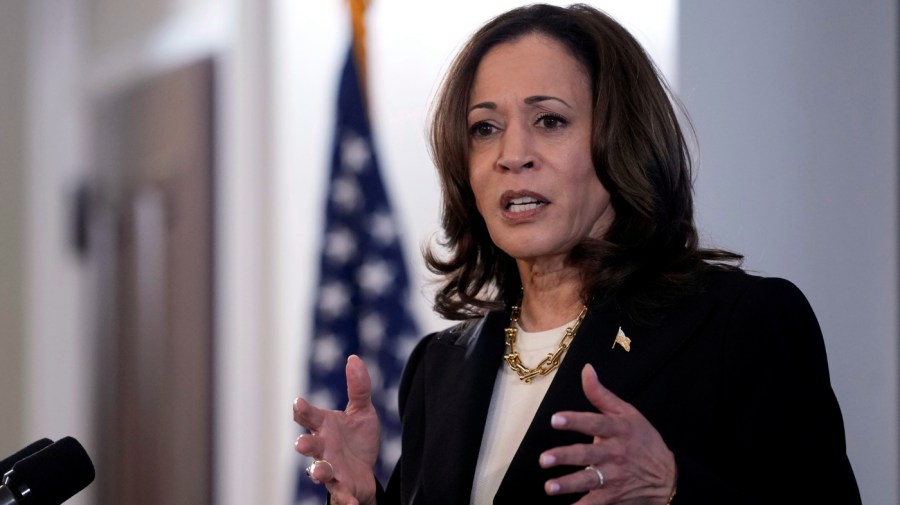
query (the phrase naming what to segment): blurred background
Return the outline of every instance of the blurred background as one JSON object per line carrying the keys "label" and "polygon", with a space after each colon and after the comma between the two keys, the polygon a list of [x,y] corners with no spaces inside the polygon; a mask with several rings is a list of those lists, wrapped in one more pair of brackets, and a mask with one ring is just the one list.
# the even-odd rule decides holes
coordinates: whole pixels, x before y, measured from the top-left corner
{"label": "blurred background", "polygon": [[[291,448],[299,431],[291,420],[291,400],[306,389],[338,79],[350,39],[348,9],[343,0],[0,0],[0,386],[0,458],[41,437],[76,436],[97,465],[98,480],[70,503],[289,504],[304,461]],[[686,106],[697,135],[697,216],[705,244],[741,251],[753,272],[791,279],[805,292],[818,316],[826,339],[832,382],[844,413],[848,448],[865,504],[898,504],[900,479],[898,339],[900,335],[900,239],[898,7],[894,0],[818,0],[735,2],[712,0],[589,1],[618,18],[644,43]],[[422,334],[446,326],[429,311],[430,281],[419,254],[438,227],[438,186],[425,144],[427,110],[443,71],[465,38],[488,18],[521,2],[373,0],[368,13],[368,84],[373,136],[410,273],[412,310]]]}

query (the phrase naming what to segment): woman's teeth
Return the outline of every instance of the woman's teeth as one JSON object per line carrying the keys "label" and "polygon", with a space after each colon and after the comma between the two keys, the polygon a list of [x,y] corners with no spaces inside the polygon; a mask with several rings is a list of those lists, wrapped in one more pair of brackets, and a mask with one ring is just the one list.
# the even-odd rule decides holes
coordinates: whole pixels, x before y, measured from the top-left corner
{"label": "woman's teeth", "polygon": [[532,210],[544,205],[544,202],[530,197],[525,197],[521,198],[511,199],[507,206],[507,210],[514,212],[522,212]]}

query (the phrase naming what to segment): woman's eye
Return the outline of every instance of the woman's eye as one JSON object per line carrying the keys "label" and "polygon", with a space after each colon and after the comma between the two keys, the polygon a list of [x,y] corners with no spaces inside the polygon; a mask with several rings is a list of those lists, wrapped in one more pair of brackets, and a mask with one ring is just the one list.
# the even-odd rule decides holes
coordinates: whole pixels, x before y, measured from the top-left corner
{"label": "woman's eye", "polygon": [[488,137],[496,131],[496,127],[486,122],[478,122],[470,127],[470,134],[474,137],[479,138]]}
{"label": "woman's eye", "polygon": [[546,114],[539,117],[537,121],[537,125],[545,129],[551,130],[555,130],[563,127],[567,125],[567,121],[563,118],[557,115],[551,114]]}

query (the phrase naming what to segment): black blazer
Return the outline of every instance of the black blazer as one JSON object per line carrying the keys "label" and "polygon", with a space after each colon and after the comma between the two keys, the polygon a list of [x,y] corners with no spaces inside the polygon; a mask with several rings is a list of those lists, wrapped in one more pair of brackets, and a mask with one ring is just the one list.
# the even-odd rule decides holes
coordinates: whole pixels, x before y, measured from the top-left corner
{"label": "black blazer", "polygon": [[[549,388],[497,492],[494,503],[573,503],[578,495],[548,497],[542,488],[547,479],[574,471],[575,467],[540,468],[538,454],[552,447],[592,441],[588,436],[551,428],[550,416],[561,410],[596,411],[582,393],[580,371],[585,363],[592,363],[605,386],[640,410],[659,432],[675,455],[679,474],[675,504],[861,503],[856,482],[847,458],[841,413],[830,385],[822,334],[807,300],[793,284],[780,279],[760,278],[732,270],[711,273],[705,290],[663,311],[650,327],[629,320],[609,304],[592,306]],[[403,453],[385,491],[379,490],[378,504],[467,504],[496,374],[504,353],[503,331],[508,323],[508,312],[494,312],[475,322],[465,323],[426,337],[416,348],[406,366],[400,392]],[[631,340],[630,353],[612,343],[620,325]]]}

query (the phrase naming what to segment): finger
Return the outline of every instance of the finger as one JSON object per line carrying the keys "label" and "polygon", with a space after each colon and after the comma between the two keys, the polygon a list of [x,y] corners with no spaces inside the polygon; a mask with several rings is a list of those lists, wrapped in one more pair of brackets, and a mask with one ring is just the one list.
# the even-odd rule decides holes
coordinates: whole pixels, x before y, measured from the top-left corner
{"label": "finger", "polygon": [[620,433],[620,423],[617,418],[607,415],[589,412],[579,412],[565,411],[554,414],[551,418],[551,424],[554,428],[562,430],[574,431],[588,435],[603,438],[610,438]]}
{"label": "finger", "polygon": [[541,467],[546,468],[565,465],[570,466],[585,466],[589,464],[601,463],[606,462],[610,459],[611,455],[615,456],[619,451],[617,442],[610,442],[599,445],[597,444],[575,444],[567,446],[556,447],[543,452],[538,460]]}
{"label": "finger", "polygon": [[325,415],[323,411],[313,406],[301,397],[295,399],[293,407],[293,417],[295,422],[312,431],[318,430],[321,426],[324,420]]}
{"label": "finger", "polygon": [[295,450],[304,455],[318,459],[321,458],[324,453],[324,440],[317,436],[310,434],[303,434],[295,441]]}
{"label": "finger", "polygon": [[334,469],[331,464],[323,460],[317,460],[313,462],[311,473],[314,478],[323,484],[331,482],[334,478]]}
{"label": "finger", "polygon": [[588,400],[601,412],[615,414],[620,413],[627,408],[628,404],[602,385],[599,380],[595,369],[590,364],[586,364],[582,370],[581,378],[584,392]]}
{"label": "finger", "polygon": [[348,399],[347,412],[351,412],[357,410],[367,409],[371,407],[371,380],[367,369],[363,361],[357,355],[351,355],[348,359],[345,369],[347,379]]}
{"label": "finger", "polygon": [[[574,493],[584,493],[598,488],[599,478],[597,472],[592,469],[582,469],[558,478],[549,480],[544,484],[545,492],[549,495],[554,495]],[[609,479],[608,475],[604,472],[604,487]]]}

